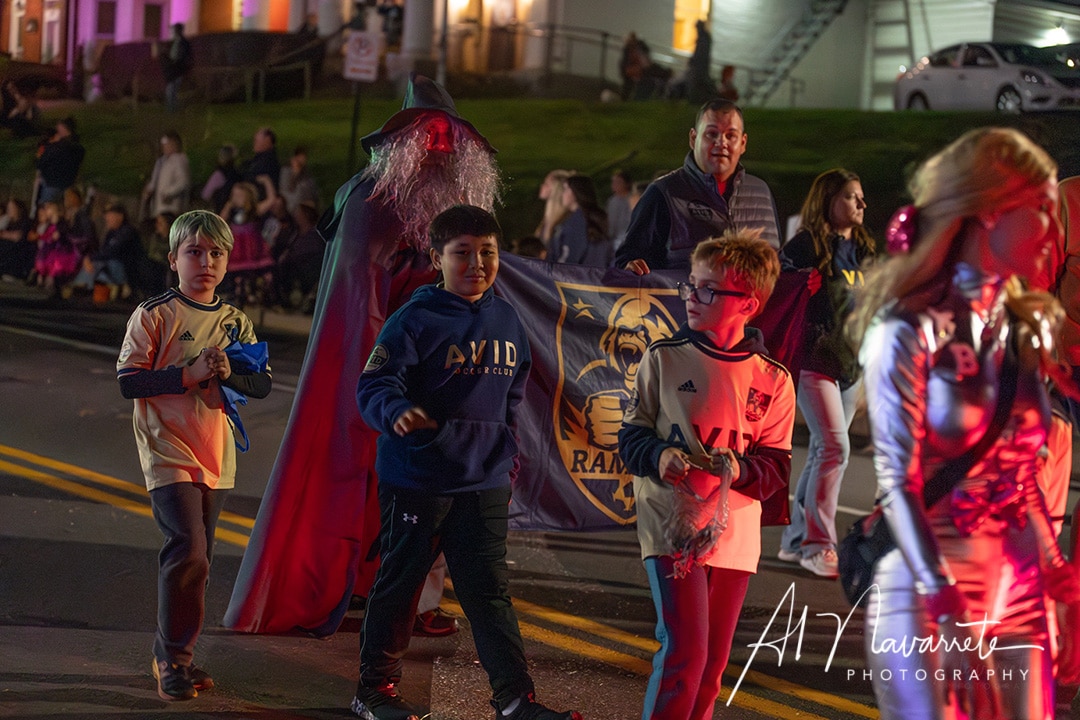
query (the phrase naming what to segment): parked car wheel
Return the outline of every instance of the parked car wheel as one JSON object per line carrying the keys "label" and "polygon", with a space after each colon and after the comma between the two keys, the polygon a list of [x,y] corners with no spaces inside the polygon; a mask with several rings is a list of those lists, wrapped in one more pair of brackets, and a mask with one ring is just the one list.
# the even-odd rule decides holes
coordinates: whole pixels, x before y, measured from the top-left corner
{"label": "parked car wheel", "polygon": [[929,109],[929,105],[924,95],[920,93],[915,93],[908,99],[907,106],[907,110],[924,111]]}
{"label": "parked car wheel", "polygon": [[1014,88],[1010,86],[1002,89],[998,94],[996,101],[996,108],[999,112],[1013,114],[1019,114],[1022,110],[1022,100],[1019,92]]}

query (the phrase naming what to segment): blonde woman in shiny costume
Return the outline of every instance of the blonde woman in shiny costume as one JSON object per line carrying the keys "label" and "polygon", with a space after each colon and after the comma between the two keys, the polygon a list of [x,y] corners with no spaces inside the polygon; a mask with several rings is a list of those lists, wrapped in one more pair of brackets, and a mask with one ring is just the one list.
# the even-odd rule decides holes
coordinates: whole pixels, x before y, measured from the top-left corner
{"label": "blonde woman in shiny costume", "polygon": [[[1060,311],[1051,296],[1026,291],[1017,277],[1036,277],[1059,233],[1056,165],[1043,150],[1014,129],[984,128],[970,131],[925,163],[912,179],[911,248],[871,272],[852,329],[862,339],[862,357],[874,439],[879,501],[897,546],[878,561],[865,617],[867,664],[883,719],[992,718],[1052,719],[1054,682],[1043,592],[1075,606],[1080,595],[1077,567],[1067,564],[1056,544],[1047,509],[1034,480],[1051,419],[1044,378],[1053,371],[1051,335]],[[944,465],[978,444],[995,414],[1004,354],[1012,341],[1017,349],[1016,395],[1000,436],[946,496],[929,508],[923,507],[923,485]]]}

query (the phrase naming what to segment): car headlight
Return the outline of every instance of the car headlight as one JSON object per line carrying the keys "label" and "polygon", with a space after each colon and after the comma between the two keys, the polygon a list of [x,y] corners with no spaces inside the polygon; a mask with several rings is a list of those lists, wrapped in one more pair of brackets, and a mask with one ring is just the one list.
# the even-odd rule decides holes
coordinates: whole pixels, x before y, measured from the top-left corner
{"label": "car headlight", "polygon": [[1024,82],[1036,85],[1048,87],[1050,84],[1047,78],[1034,70],[1028,69],[1021,71],[1021,75],[1024,81]]}

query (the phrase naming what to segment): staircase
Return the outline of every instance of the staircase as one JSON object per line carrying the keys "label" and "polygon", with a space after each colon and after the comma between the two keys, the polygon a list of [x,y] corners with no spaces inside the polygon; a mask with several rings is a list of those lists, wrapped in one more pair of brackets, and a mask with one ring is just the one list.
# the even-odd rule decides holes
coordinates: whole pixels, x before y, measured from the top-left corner
{"label": "staircase", "polygon": [[[868,5],[866,49],[866,71],[863,76],[861,107],[874,110],[893,110],[893,90],[901,65],[909,69],[916,60],[913,47],[911,20],[907,0],[872,0]],[[926,14],[924,10],[923,17],[926,23]]]}
{"label": "staircase", "polygon": [[746,104],[763,105],[785,80],[792,70],[805,55],[828,26],[844,10],[847,0],[811,0],[803,16],[781,40],[767,62],[764,70],[753,73],[746,95]]}

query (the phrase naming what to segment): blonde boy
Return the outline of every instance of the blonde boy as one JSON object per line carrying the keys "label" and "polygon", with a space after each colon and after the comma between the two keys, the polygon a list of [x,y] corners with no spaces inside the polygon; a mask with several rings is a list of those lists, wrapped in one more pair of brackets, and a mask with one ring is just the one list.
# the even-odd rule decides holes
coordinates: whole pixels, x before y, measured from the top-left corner
{"label": "blonde boy", "polygon": [[181,214],[170,228],[170,266],[179,276],[179,286],[142,303],[130,317],[116,369],[123,396],[134,400],[134,431],[154,517],[165,538],[159,557],[157,630],[153,646],[153,669],[159,695],[166,700],[187,700],[214,686],[211,677],[193,665],[194,647],[204,621],[204,588],[208,579],[217,518],[235,478],[235,448],[231,426],[223,410],[221,384],[250,397],[263,398],[271,391],[270,370],[249,374],[235,373],[223,348],[232,342],[253,343],[257,340],[250,319],[240,310],[221,301],[214,292],[225,274],[234,237],[223,219],[205,210]]}

